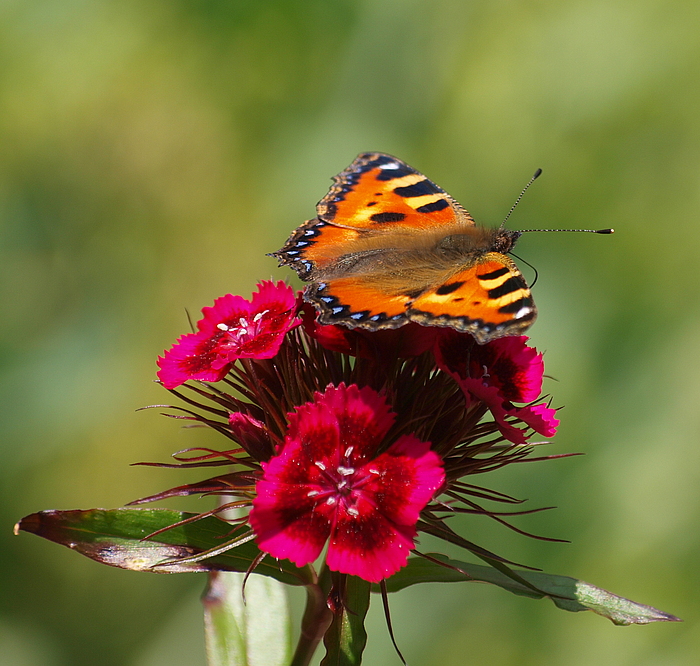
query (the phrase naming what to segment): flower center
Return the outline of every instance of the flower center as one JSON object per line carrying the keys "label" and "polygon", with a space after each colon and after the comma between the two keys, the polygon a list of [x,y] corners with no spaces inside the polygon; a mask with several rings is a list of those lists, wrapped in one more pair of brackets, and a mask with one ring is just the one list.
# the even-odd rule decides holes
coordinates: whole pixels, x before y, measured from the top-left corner
{"label": "flower center", "polygon": [[261,333],[263,327],[261,323],[262,319],[270,310],[264,310],[255,314],[252,318],[246,317],[239,317],[237,325],[229,325],[224,322],[217,324],[217,328],[225,333],[229,339],[231,344],[238,346],[250,341]]}
{"label": "flower center", "polygon": [[338,510],[343,510],[352,516],[358,516],[359,512],[356,506],[360,499],[371,500],[368,493],[362,490],[366,483],[379,471],[365,466],[358,469],[354,467],[350,458],[354,448],[350,445],[344,453],[340,462],[334,468],[321,461],[315,461],[315,465],[322,473],[316,489],[309,491],[308,496],[317,498],[319,502],[324,501],[330,506],[336,506]]}

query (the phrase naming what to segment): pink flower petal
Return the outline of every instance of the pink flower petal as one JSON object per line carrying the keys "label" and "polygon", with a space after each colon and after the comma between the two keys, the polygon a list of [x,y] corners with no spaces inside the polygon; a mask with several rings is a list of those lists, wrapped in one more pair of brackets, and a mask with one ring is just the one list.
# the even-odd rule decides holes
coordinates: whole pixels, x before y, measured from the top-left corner
{"label": "pink flower petal", "polygon": [[538,398],[542,389],[542,379],[544,371],[543,355],[534,348],[527,346],[527,336],[515,336],[497,339],[481,348],[486,352],[489,360],[486,364],[494,384],[500,387],[501,391],[506,398],[514,402],[530,402]]}
{"label": "pink flower petal", "polygon": [[556,410],[550,408],[543,404],[521,407],[519,408],[504,400],[502,395],[497,387],[484,385],[481,380],[471,379],[462,379],[453,374],[469,400],[472,397],[482,401],[486,404],[501,432],[504,437],[515,444],[525,444],[527,440],[527,428],[517,428],[509,421],[509,417],[515,417],[540,434],[550,437],[554,435],[559,422],[554,416]]}
{"label": "pink flower petal", "polygon": [[338,521],[330,541],[326,561],[329,569],[357,576],[367,581],[375,583],[389,577],[405,566],[417,533],[414,526],[398,526],[388,521],[381,514],[372,516],[368,521],[360,518]]}
{"label": "pink flower petal", "polygon": [[401,438],[384,453],[364,466],[370,480],[362,486],[362,495],[354,507],[357,513],[339,512],[328,550],[327,561],[329,568],[361,577],[371,582],[377,582],[392,575],[405,565],[416,535],[415,526],[421,511],[441,487],[445,479],[441,461],[428,444],[410,434]]}
{"label": "pink flower petal", "polygon": [[167,389],[173,389],[191,379],[214,382],[221,380],[228,372],[230,365],[222,365],[217,368],[213,367],[218,356],[215,350],[215,342],[210,338],[199,333],[182,335],[171,349],[165,351],[163,356],[158,358],[159,370],[157,374],[160,380]]}
{"label": "pink flower petal", "polygon": [[278,456],[263,464],[264,476],[256,485],[257,495],[253,503],[253,508],[249,515],[249,522],[256,535],[258,544],[261,549],[280,559],[288,559],[298,566],[303,566],[315,560],[320,553],[330,533],[331,527],[330,507],[318,503],[309,493],[315,489],[313,484],[296,481],[294,472],[295,462],[293,458]]}
{"label": "pink flower petal", "polygon": [[557,410],[549,407],[545,404],[541,403],[517,409],[511,412],[536,432],[547,437],[553,437],[560,422],[555,416]]}
{"label": "pink flower petal", "polygon": [[396,524],[411,525],[416,524],[421,511],[443,485],[445,477],[441,459],[430,447],[430,443],[419,440],[416,435],[403,435],[384,453],[369,464],[380,472],[374,483],[370,483],[366,487],[382,498],[382,512]]}
{"label": "pink flower petal", "polygon": [[321,446],[331,460],[331,446],[315,433],[317,427],[332,425],[338,436],[337,447],[332,450],[332,458],[335,462],[349,447],[353,447],[352,456],[353,464],[357,464],[373,456],[379,443],[394,422],[394,417],[384,399],[369,387],[359,389],[356,385],[346,386],[342,383],[337,387],[330,385],[323,394],[316,393],[315,402],[302,405],[289,418],[288,439],[308,441],[306,453],[317,457],[321,456]]}

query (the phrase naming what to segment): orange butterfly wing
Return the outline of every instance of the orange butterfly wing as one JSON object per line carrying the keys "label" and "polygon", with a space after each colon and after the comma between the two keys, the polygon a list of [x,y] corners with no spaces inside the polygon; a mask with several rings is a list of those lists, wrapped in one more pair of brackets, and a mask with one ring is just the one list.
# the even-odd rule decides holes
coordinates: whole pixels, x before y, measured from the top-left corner
{"label": "orange butterfly wing", "polygon": [[394,157],[379,153],[361,154],[347,169],[334,178],[334,185],[317,206],[318,217],[302,224],[275,255],[282,264],[290,265],[308,285],[304,297],[318,308],[320,323],[371,329],[396,328],[410,321],[428,325],[449,326],[461,331],[469,331],[482,343],[494,338],[521,332],[533,322],[536,312],[528,289],[515,264],[505,255],[517,238],[517,232],[479,228],[466,210],[443,190],[417,171]]}
{"label": "orange butterfly wing", "polygon": [[378,153],[369,153],[358,156],[351,165],[334,178],[335,184],[317,206],[317,215],[320,220],[366,230],[379,231],[384,223],[395,229],[431,229],[438,225],[459,222],[473,226],[474,221],[466,210],[443,190],[416,170],[394,157]]}
{"label": "orange butterfly wing", "polygon": [[333,178],[334,184],[317,206],[318,217],[304,223],[291,235],[284,247],[273,255],[279,259],[281,265],[290,265],[304,280],[313,279],[314,269],[316,273],[331,266],[350,251],[355,242],[365,242],[369,237],[379,239],[395,233],[415,234],[447,224],[474,226],[474,221],[466,210],[443,190],[417,171],[394,157],[379,153],[366,153],[358,156],[349,167]]}
{"label": "orange butterfly wing", "polygon": [[410,320],[425,325],[449,326],[458,330],[471,333],[480,344],[499,337],[520,334],[532,324],[536,317],[536,309],[529,289],[522,275],[515,264],[503,254],[492,252],[484,255],[478,259],[478,263],[454,275],[441,286],[427,290],[409,304],[407,314]]}

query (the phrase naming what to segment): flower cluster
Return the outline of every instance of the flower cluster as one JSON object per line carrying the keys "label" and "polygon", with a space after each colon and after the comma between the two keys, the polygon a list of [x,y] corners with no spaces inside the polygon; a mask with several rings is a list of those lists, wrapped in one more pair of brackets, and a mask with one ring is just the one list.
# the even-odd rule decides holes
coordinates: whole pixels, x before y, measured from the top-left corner
{"label": "flower cluster", "polygon": [[526,344],[527,337],[506,337],[479,346],[472,336],[449,329],[408,324],[398,329],[373,332],[318,324],[313,308],[284,283],[262,282],[250,301],[230,294],[216,300],[197,324],[197,332],[183,336],[158,361],[161,384],[198,410],[184,408],[178,417],[198,421],[218,431],[236,444],[224,450],[191,450],[177,456],[179,463],[191,466],[234,465],[234,471],[138,501],[206,492],[227,497],[221,508],[237,507],[243,514],[236,522],[230,546],[254,538],[261,552],[302,566],[314,562],[328,543],[325,564],[332,571],[357,576],[369,582],[381,582],[405,566],[420,530],[477,551],[446,524],[443,518],[462,511],[497,516],[481,504],[483,500],[515,502],[513,498],[469,484],[463,479],[525,458],[532,451],[527,438],[534,432],[551,438],[558,424],[554,411],[542,398],[543,356]]}

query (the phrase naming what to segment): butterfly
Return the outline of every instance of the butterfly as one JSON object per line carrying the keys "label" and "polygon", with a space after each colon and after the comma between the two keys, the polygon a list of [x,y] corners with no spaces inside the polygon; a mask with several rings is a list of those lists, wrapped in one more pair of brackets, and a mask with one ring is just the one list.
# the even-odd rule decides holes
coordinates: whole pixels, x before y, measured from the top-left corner
{"label": "butterfly", "polygon": [[319,323],[371,330],[394,329],[413,321],[422,325],[448,327],[471,334],[480,345],[500,337],[522,334],[535,320],[536,310],[531,293],[517,265],[507,256],[522,232],[477,226],[468,211],[437,185],[399,159],[384,153],[363,153],[335,178],[333,186],[317,206],[317,217],[300,225],[275,255],[281,265],[290,265],[307,284],[303,298],[317,307]]}

